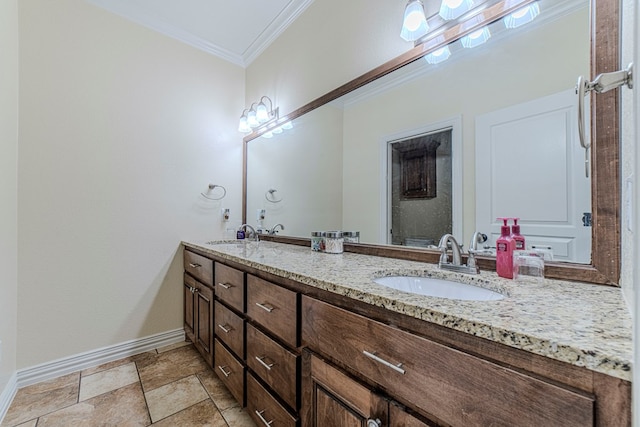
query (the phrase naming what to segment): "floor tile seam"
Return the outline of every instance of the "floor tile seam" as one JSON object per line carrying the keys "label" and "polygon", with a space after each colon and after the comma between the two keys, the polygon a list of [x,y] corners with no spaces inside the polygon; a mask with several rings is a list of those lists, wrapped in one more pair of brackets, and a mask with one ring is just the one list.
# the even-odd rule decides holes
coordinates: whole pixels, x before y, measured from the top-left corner
{"label": "floor tile seam", "polygon": [[[189,409],[196,405],[200,404],[205,401],[210,400],[211,400],[213,404],[213,400],[207,395],[207,397],[197,402],[196,402],[189,406],[179,410],[164,417],[155,421],[154,422],[150,415],[150,420],[152,421],[152,425],[165,419],[171,417]],[[222,411],[218,411],[221,415],[222,415]],[[148,404],[147,407],[148,409]]]}
{"label": "floor tile seam", "polygon": [[[140,369],[137,361],[134,361],[134,363],[139,380],[140,388],[145,405],[145,407],[150,423],[152,423],[148,425],[153,425],[154,423],[152,419],[146,395],[142,381],[140,373]],[[155,350],[157,355],[157,349],[153,349]]]}

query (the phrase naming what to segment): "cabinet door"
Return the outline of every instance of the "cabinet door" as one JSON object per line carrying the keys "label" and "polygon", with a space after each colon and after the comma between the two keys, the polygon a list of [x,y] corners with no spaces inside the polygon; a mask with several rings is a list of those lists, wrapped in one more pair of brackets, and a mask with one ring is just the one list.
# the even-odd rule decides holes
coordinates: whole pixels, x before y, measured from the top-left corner
{"label": "cabinet door", "polygon": [[303,398],[302,415],[305,426],[315,427],[328,426],[355,427],[388,427],[388,402],[368,388],[327,363],[307,350],[303,350]]}
{"label": "cabinet door", "polygon": [[193,342],[195,341],[194,333],[195,321],[194,303],[195,299],[194,287],[195,281],[185,274],[183,287],[184,301],[184,308],[183,312],[184,316],[184,328],[187,338]]}
{"label": "cabinet door", "polygon": [[213,291],[204,285],[198,284],[195,294],[195,319],[194,332],[195,338],[194,343],[209,365],[213,366],[213,330],[214,310]]}

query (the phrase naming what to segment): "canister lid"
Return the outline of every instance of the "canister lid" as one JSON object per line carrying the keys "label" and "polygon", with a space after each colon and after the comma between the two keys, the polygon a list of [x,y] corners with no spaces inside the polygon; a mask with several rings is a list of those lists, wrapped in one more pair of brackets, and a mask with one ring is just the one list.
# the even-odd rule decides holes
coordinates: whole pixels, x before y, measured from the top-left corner
{"label": "canister lid", "polygon": [[324,232],[320,231],[312,231],[311,234],[312,237],[322,237],[324,234]]}
{"label": "canister lid", "polygon": [[341,231],[327,231],[325,235],[325,237],[330,238],[343,238],[343,232]]}
{"label": "canister lid", "polygon": [[359,231],[345,231],[344,233],[343,231],[343,236],[346,237],[359,237]]}

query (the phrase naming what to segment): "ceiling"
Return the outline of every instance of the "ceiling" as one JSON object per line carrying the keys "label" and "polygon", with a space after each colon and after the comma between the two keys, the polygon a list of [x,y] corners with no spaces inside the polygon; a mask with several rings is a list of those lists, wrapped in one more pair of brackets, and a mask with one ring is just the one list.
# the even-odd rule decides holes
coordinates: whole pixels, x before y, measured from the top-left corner
{"label": "ceiling", "polygon": [[128,19],[243,67],[247,66],[256,58],[314,1],[311,0],[124,0],[86,0],[89,2]]}

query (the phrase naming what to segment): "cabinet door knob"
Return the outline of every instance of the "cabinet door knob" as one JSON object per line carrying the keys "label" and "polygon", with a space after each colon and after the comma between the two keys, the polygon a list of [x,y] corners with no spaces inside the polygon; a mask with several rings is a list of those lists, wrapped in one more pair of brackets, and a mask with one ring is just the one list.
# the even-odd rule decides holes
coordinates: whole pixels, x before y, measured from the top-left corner
{"label": "cabinet door knob", "polygon": [[218,324],[218,326],[223,332],[228,334],[232,329],[226,325]]}
{"label": "cabinet door knob", "polygon": [[368,419],[367,422],[367,427],[382,427],[382,422],[378,419]]}
{"label": "cabinet door knob", "polygon": [[265,426],[270,427],[274,420],[268,421],[264,418],[262,414],[266,411],[264,410],[261,411],[255,410],[256,415],[258,416],[260,420],[264,423]]}
{"label": "cabinet door knob", "polygon": [[229,289],[233,287],[233,285],[220,282],[219,281],[218,285],[225,289]]}
{"label": "cabinet door knob", "polygon": [[265,356],[255,356],[255,359],[263,366],[268,370],[271,370],[274,365],[273,363],[269,364],[268,364],[263,360],[267,357]]}
{"label": "cabinet door knob", "polygon": [[197,268],[201,267],[201,265],[196,263],[189,263],[189,266],[193,268]]}
{"label": "cabinet door knob", "polygon": [[231,371],[227,372],[228,371],[225,371],[226,366],[220,366],[219,364],[218,368],[223,374],[225,377],[229,377],[232,373]]}
{"label": "cabinet door knob", "polygon": [[266,304],[267,303],[256,303],[254,304],[266,311],[270,313],[271,312],[274,310],[274,307],[271,306]]}

